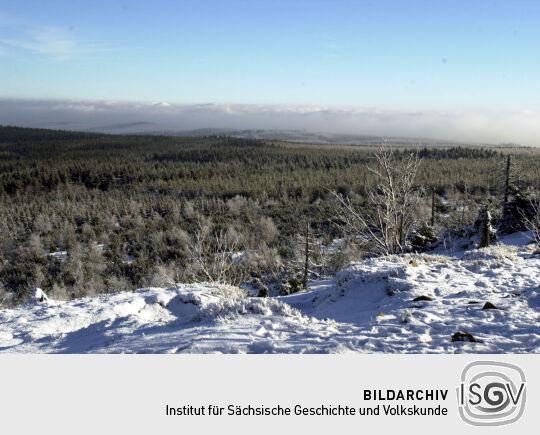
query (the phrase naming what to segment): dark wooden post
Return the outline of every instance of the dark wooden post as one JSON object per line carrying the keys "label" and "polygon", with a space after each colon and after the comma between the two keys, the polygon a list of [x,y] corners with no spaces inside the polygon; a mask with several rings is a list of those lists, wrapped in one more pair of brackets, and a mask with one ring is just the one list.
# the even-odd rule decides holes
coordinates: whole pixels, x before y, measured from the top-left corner
{"label": "dark wooden post", "polygon": [[435,217],[435,189],[436,188],[432,187],[432,195],[431,214],[431,225],[432,229],[434,227]]}
{"label": "dark wooden post", "polygon": [[509,192],[510,186],[509,188],[510,182],[510,174],[511,158],[509,154],[507,157],[505,180],[504,200],[503,201],[503,219],[508,216],[507,215],[507,209]]}
{"label": "dark wooden post", "polygon": [[307,289],[308,278],[309,272],[309,220],[306,220],[305,237],[305,256],[304,273],[303,280],[302,284],[304,289]]}

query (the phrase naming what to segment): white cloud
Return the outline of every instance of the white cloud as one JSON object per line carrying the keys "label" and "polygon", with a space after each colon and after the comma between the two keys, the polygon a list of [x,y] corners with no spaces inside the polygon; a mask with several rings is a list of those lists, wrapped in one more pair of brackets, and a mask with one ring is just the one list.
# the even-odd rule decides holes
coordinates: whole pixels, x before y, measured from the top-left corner
{"label": "white cloud", "polygon": [[[468,142],[499,143],[509,142],[540,146],[540,112],[531,110],[511,111],[427,111],[388,110],[376,108],[286,105],[246,105],[216,104],[180,105],[161,102],[139,103],[112,101],[25,100],[0,98],[0,118],[3,124],[9,124],[38,127],[106,130],[110,126],[121,124],[132,125],[135,130],[143,123],[151,123],[152,129],[160,131],[205,128],[261,129],[292,129],[321,132],[442,139]],[[149,131],[148,124],[144,124],[144,130]]]}
{"label": "white cloud", "polygon": [[79,54],[85,54],[98,51],[110,50],[110,48],[87,42],[81,41],[74,37],[73,32],[63,28],[47,26],[45,27],[39,27],[28,30],[21,36],[16,38],[10,38],[0,37],[0,43],[6,47],[10,47],[22,49],[34,53],[50,56],[58,60],[63,60]]}

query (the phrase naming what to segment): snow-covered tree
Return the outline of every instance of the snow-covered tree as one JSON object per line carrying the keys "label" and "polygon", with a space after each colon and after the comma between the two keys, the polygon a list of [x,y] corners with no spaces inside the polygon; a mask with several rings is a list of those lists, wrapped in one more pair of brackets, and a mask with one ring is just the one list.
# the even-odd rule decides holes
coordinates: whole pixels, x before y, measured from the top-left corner
{"label": "snow-covered tree", "polygon": [[480,240],[479,247],[483,248],[490,246],[492,236],[495,230],[492,225],[492,219],[491,214],[487,207],[484,207],[480,213],[478,220],[478,224],[480,236]]}

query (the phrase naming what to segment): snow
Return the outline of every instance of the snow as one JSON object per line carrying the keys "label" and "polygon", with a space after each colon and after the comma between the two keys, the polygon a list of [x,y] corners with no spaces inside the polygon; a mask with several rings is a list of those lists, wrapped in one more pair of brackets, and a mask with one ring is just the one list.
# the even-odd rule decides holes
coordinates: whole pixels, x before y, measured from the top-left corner
{"label": "snow", "polygon": [[[0,352],[55,353],[338,353],[346,352],[423,353],[540,353],[540,257],[535,254],[525,234],[504,237],[501,244],[487,248],[458,252],[453,256],[438,254],[412,254],[374,258],[351,264],[331,279],[312,282],[308,291],[278,298],[255,298],[240,288],[207,284],[179,284],[170,288],[150,288],[71,301],[31,300],[18,308],[0,310]],[[468,332],[480,342],[450,341],[455,332]],[[493,304],[499,309],[482,309],[486,301]],[[421,296],[429,300],[413,300]]]}
{"label": "snow", "polygon": [[48,256],[58,260],[62,262],[66,260],[68,255],[68,252],[64,250],[57,249],[55,252],[53,252],[46,254]]}
{"label": "snow", "polygon": [[133,255],[125,255],[122,260],[122,263],[125,264],[132,264],[135,260],[135,256]]}
{"label": "snow", "polygon": [[47,295],[45,294],[41,288],[34,288],[34,298],[37,302],[41,302],[49,300],[48,299]]}

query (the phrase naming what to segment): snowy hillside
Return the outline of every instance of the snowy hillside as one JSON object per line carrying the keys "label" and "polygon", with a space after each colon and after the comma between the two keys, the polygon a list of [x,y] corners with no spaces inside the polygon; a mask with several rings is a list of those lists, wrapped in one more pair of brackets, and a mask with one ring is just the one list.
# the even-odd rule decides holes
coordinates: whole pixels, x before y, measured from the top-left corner
{"label": "snowy hillside", "polygon": [[452,353],[456,352],[493,353],[540,352],[540,257],[532,255],[532,246],[525,243],[520,234],[505,238],[505,244],[483,249],[460,252],[451,257],[443,255],[410,255],[383,257],[351,264],[331,280],[311,283],[310,291],[279,298],[247,298],[240,289],[198,284],[182,284],[166,289],[153,288],[64,302],[49,300],[31,301],[16,309],[0,309],[0,352],[66,352],[70,353],[103,352],[150,353],[215,352],[236,353],[373,352]]}

